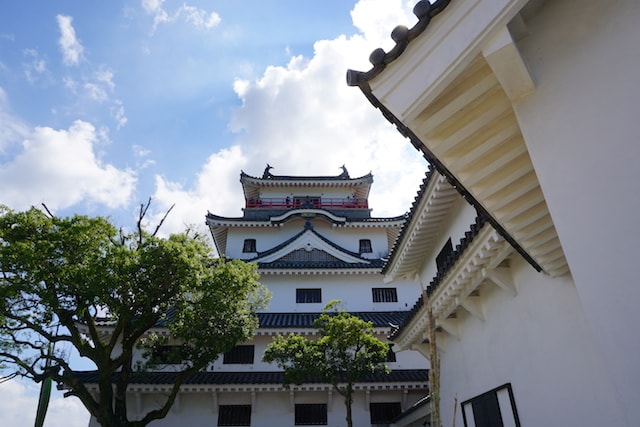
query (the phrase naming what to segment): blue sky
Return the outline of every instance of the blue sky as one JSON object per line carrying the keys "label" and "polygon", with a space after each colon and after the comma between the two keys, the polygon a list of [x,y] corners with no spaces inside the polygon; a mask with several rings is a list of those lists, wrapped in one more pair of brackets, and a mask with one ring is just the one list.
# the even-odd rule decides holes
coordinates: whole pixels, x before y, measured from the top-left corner
{"label": "blue sky", "polygon": [[[44,203],[58,215],[84,214],[110,216],[118,226],[133,226],[139,205],[152,196],[154,203],[150,222],[159,219],[172,203],[176,205],[162,229],[166,233],[182,230],[187,225],[203,226],[206,211],[232,216],[241,215],[240,170],[259,176],[268,162],[274,174],[338,175],[344,163],[353,177],[372,172],[375,180],[370,200],[374,216],[400,215],[408,210],[427,166],[417,151],[371,106],[359,90],[345,85],[346,69],[368,70],[368,54],[378,46],[388,50],[393,44],[389,35],[397,24],[414,25],[413,1],[387,0],[270,0],[229,1],[115,0],[105,2],[0,0],[0,203],[19,210]],[[0,405],[4,425],[10,427],[32,423],[33,385],[14,382],[0,385],[2,396],[13,396]],[[88,418],[71,400],[55,397],[51,409],[66,413],[63,425],[52,415],[46,425],[85,426]]]}

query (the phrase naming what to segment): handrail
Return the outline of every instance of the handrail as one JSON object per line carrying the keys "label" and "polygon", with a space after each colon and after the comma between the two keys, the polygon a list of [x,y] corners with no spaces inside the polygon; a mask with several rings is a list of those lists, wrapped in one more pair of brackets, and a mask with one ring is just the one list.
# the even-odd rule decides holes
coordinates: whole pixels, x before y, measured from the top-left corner
{"label": "handrail", "polygon": [[319,198],[313,197],[287,198],[259,198],[246,200],[245,208],[273,208],[286,209],[299,208],[346,209],[368,209],[368,199],[360,198]]}

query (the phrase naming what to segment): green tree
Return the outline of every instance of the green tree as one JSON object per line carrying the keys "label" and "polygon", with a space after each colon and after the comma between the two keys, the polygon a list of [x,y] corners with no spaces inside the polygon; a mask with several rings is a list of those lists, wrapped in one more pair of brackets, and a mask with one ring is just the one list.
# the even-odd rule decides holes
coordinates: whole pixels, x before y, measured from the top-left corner
{"label": "green tree", "polygon": [[[77,397],[102,426],[142,426],[166,416],[175,399],[180,386],[189,376],[203,369],[221,353],[252,336],[257,325],[256,310],[265,306],[269,296],[265,288],[259,284],[255,265],[213,257],[210,248],[202,238],[187,232],[164,238],[156,236],[159,227],[152,233],[145,232],[142,225],[147,206],[141,206],[137,229],[129,233],[119,230],[103,217],[76,216],[62,219],[34,208],[24,212],[15,212],[0,206],[0,320],[0,365],[16,374],[39,382],[50,378],[66,389],[68,395]],[[148,412],[138,421],[128,421],[126,391],[138,371],[154,369],[153,362],[136,364],[136,354],[154,352],[165,343],[149,330],[159,325],[168,328],[171,337],[182,344],[174,349],[181,361],[173,386],[163,406]],[[97,369],[98,396],[94,398],[69,362],[69,348],[92,361]]]}
{"label": "green tree", "polygon": [[314,323],[314,328],[318,329],[318,339],[311,340],[293,333],[286,337],[281,335],[274,338],[267,348],[262,359],[267,362],[275,362],[284,372],[284,382],[287,386],[294,384],[298,385],[311,377],[331,384],[336,392],[343,396],[346,408],[347,427],[352,427],[352,409],[354,384],[368,375],[379,373],[390,373],[389,368],[384,364],[387,360],[389,345],[376,337],[373,325],[338,308],[339,301],[332,301],[324,308],[323,312]]}

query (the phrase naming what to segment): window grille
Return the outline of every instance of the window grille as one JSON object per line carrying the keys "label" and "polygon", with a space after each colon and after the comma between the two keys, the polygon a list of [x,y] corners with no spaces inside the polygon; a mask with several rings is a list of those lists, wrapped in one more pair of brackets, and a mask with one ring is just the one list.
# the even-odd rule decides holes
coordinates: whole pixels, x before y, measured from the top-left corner
{"label": "window grille", "polygon": [[359,242],[359,253],[372,253],[372,249],[371,240],[369,239],[361,239]]}
{"label": "window grille", "polygon": [[298,288],[296,291],[296,303],[322,303],[321,292],[321,288],[315,288],[311,289]]}
{"label": "window grille", "polygon": [[397,292],[397,288],[372,288],[372,295],[374,303],[385,302],[398,302]]}
{"label": "window grille", "polygon": [[339,261],[337,258],[331,255],[324,251],[316,249],[313,249],[309,251],[305,249],[299,249],[294,251],[293,251],[279,259],[279,261],[307,262],[318,262],[335,261]]}
{"label": "window grille", "polygon": [[217,426],[251,426],[251,405],[219,405]]}
{"label": "window grille", "polygon": [[373,401],[370,405],[370,420],[372,425],[381,426],[388,426],[394,418],[401,413],[401,402],[379,402],[373,403]]}
{"label": "window grille", "polygon": [[254,352],[255,350],[254,345],[238,345],[231,350],[224,353],[223,358],[223,364],[253,364],[254,360]]}
{"label": "window grille", "polygon": [[295,425],[327,425],[327,404],[295,404]]}
{"label": "window grille", "polygon": [[398,416],[402,412],[402,408],[399,402],[371,402],[369,405],[369,413],[371,417],[371,424],[378,426],[382,425],[384,426],[388,426],[394,418]]}
{"label": "window grille", "polygon": [[441,272],[447,269],[450,262],[450,258],[453,252],[453,248],[451,238],[449,238],[439,253],[436,258],[436,263],[438,272]]}
{"label": "window grille", "polygon": [[244,242],[243,249],[243,253],[247,253],[256,252],[256,239],[245,239]]}

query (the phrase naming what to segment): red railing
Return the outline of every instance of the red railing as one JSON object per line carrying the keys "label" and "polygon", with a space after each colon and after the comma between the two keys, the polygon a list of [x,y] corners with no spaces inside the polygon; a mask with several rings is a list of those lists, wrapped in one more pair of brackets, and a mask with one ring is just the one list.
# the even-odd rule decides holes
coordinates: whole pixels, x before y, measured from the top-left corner
{"label": "red railing", "polygon": [[307,207],[329,209],[368,209],[368,199],[344,198],[316,198],[310,197],[308,198],[268,198],[250,199],[246,201],[246,208],[269,208],[286,209]]}

